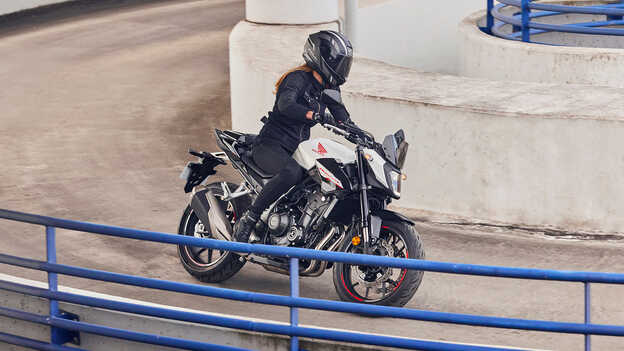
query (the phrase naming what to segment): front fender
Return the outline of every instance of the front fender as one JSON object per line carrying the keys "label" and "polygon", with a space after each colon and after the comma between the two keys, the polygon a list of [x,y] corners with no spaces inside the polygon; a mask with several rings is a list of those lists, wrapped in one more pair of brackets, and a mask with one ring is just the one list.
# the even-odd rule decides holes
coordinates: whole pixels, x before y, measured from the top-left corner
{"label": "front fender", "polygon": [[372,212],[372,215],[376,216],[382,219],[382,221],[397,221],[404,222],[410,225],[414,225],[416,223],[407,217],[399,213],[387,210],[378,210]]}

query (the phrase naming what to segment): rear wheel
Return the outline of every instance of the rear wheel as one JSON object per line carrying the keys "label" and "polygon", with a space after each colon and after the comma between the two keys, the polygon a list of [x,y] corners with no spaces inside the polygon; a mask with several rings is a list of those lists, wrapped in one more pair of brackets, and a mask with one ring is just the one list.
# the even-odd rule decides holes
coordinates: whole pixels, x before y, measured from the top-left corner
{"label": "rear wheel", "polygon": [[[245,264],[236,253],[227,251],[223,251],[191,246],[178,245],[178,253],[181,263],[188,272],[200,281],[213,283],[224,281],[230,278],[240,270]],[[206,238],[219,239],[211,235],[209,223],[202,223],[191,207],[187,206],[181,220],[178,232],[181,235],[192,236],[202,238]],[[225,211],[226,218],[231,222],[232,226],[247,208],[250,204],[250,199],[246,197],[238,198],[227,202],[223,201],[223,193],[219,182],[208,185],[219,202],[221,206]],[[234,189],[237,185],[229,184],[230,189]]]}
{"label": "rear wheel", "polygon": [[[333,270],[333,279],[335,288],[341,300],[360,303],[402,307],[414,296],[422,280],[423,272],[398,268],[365,266],[336,263]],[[424,259],[425,255],[422,243],[418,232],[410,225],[403,222],[383,221],[378,245],[372,254],[381,256],[414,259]],[[362,253],[361,246],[354,246],[348,239],[343,247],[343,252]]]}

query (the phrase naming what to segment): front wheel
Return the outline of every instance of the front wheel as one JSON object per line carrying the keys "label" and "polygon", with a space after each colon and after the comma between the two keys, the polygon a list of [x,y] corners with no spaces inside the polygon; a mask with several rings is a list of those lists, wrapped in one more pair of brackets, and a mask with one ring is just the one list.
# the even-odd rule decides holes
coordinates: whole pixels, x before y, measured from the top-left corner
{"label": "front wheel", "polygon": [[[398,268],[363,266],[340,263],[335,263],[333,270],[333,278],[334,286],[341,300],[350,302],[401,307],[408,303],[416,292],[422,281],[423,272]],[[392,221],[383,221],[377,246],[372,254],[382,256],[415,259],[424,259],[425,255],[422,243],[418,232],[410,225],[404,222]],[[353,245],[351,241],[347,240],[342,248],[342,252],[362,253],[361,247]]]}

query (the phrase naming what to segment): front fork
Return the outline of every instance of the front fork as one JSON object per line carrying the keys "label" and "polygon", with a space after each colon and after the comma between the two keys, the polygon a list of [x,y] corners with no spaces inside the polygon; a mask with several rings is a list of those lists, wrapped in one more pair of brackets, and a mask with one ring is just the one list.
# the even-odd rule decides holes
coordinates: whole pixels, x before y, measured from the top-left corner
{"label": "front fork", "polygon": [[370,211],[367,194],[368,186],[367,181],[366,183],[364,152],[361,146],[359,144],[356,148],[357,165],[359,181],[360,199],[360,207],[361,211],[360,218],[360,226],[362,231],[363,247],[364,254],[370,254],[370,236],[371,230],[369,221]]}

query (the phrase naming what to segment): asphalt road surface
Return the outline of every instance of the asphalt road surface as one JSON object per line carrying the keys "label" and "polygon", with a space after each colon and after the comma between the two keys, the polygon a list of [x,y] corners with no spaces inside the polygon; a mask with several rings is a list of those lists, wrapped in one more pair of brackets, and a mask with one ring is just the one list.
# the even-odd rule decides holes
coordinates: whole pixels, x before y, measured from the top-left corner
{"label": "asphalt road surface", "polygon": [[[216,150],[212,128],[229,128],[228,33],[244,15],[244,1],[207,0],[203,1],[166,1],[148,5],[129,6],[49,21],[0,32],[0,207],[4,208],[80,220],[174,233],[187,199],[177,175],[190,157],[185,153],[189,146],[209,151]],[[624,272],[622,245],[614,242],[571,242],[502,231],[494,232],[419,224],[429,259],[453,262],[545,268]],[[426,273],[420,290],[408,306],[426,310],[574,322],[583,322],[583,288],[581,284],[513,280]],[[439,340],[563,350],[582,350],[583,336],[469,327],[302,310],[301,323]],[[61,263],[191,283],[196,281],[184,271],[172,246],[60,230],[58,237],[58,256]],[[60,284],[166,304],[208,311],[288,321],[288,309],[140,289],[61,276]],[[45,259],[43,228],[4,221],[0,223],[0,252],[40,259]],[[265,271],[257,266],[247,265],[236,277],[218,286],[288,295],[288,277]],[[624,324],[624,308],[621,302],[624,287],[593,285],[593,323]],[[329,272],[319,278],[302,279],[302,296],[337,300]],[[624,350],[624,339],[594,336],[594,350]],[[0,272],[44,280],[44,274],[1,265]],[[224,169],[223,178],[237,179],[233,172]]]}

